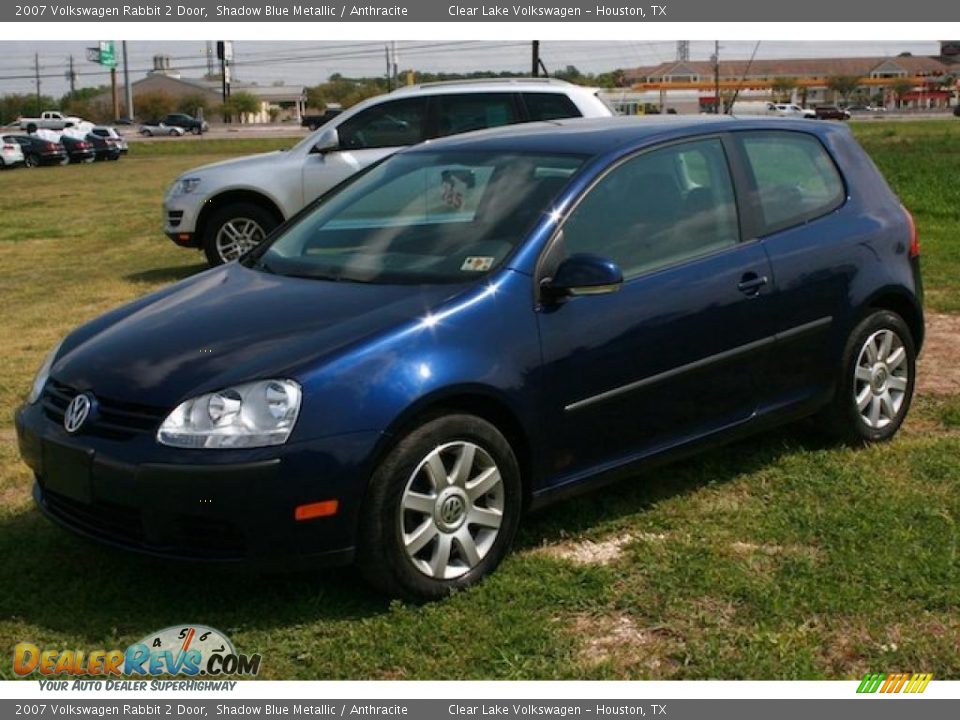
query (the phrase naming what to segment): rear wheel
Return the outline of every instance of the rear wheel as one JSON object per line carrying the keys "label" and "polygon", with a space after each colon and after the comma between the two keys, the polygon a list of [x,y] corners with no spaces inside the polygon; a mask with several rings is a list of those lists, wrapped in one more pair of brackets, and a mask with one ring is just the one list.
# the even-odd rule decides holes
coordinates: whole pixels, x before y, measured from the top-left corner
{"label": "rear wheel", "polygon": [[828,430],[835,436],[846,442],[860,444],[886,441],[894,436],[904,421],[910,406],[915,385],[916,351],[910,331],[900,316],[888,311],[878,311],[867,317],[854,329],[845,348],[842,375],[834,401],[824,412],[822,417]]}
{"label": "rear wheel", "polygon": [[194,126],[196,127],[191,128],[191,133],[195,135],[200,135],[201,133],[201,129],[202,128]]}
{"label": "rear wheel", "polygon": [[495,569],[509,549],[517,529],[521,507],[521,485],[519,467],[509,443],[495,427],[479,417],[451,413],[426,422],[400,441],[374,472],[362,516],[358,548],[358,564],[367,581],[388,594],[419,600],[435,600],[479,581]]}
{"label": "rear wheel", "polygon": [[238,203],[225,206],[215,211],[208,222],[203,247],[210,266],[219,265],[236,259],[259,244],[280,222],[271,212],[260,206],[249,203]]}

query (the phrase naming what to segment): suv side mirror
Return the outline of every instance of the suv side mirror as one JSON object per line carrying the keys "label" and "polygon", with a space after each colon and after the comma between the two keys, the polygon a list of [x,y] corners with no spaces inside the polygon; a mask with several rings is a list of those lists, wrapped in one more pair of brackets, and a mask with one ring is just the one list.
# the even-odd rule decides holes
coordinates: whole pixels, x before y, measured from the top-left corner
{"label": "suv side mirror", "polygon": [[590,254],[575,254],[562,261],[553,277],[544,279],[541,283],[541,289],[548,298],[555,298],[570,296],[606,294],[619,290],[623,282],[622,272],[618,265],[611,260]]}
{"label": "suv side mirror", "polygon": [[321,131],[310,153],[324,154],[340,149],[340,141],[338,132],[336,128],[329,128]]}

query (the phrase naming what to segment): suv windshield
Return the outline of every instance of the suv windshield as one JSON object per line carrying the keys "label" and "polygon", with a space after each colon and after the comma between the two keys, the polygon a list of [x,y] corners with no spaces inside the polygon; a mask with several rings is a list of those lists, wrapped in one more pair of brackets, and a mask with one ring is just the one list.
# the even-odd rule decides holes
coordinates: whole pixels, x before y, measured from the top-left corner
{"label": "suv windshield", "polygon": [[404,153],[389,158],[327,198],[260,251],[254,252],[246,264],[268,272],[312,278],[377,283],[451,283],[471,281],[499,266],[544,212],[550,212],[550,203],[583,162],[581,156],[452,151]]}

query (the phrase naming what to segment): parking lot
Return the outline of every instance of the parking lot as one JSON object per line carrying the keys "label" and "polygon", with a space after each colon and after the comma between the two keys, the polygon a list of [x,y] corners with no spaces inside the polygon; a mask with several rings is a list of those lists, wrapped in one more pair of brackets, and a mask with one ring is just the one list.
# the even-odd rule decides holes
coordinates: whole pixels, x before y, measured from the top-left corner
{"label": "parking lot", "polygon": [[917,220],[923,252],[929,336],[920,364],[920,391],[903,433],[891,444],[860,451],[828,445],[811,425],[794,426],[656,470],[536,514],[523,524],[517,549],[488,582],[441,603],[419,606],[384,600],[348,570],[257,576],[145,559],[82,542],[45,521],[31,506],[29,470],[18,459],[12,416],[45,352],[64,334],[87,319],[206,268],[201,254],[175,247],[162,233],[161,197],[180,172],[204,163],[289,146],[306,131],[282,126],[233,131],[216,126],[203,137],[137,139],[122,162],[18,171],[0,176],[0,292],[5,301],[0,326],[6,349],[0,357],[0,584],[10,589],[0,600],[0,642],[10,647],[26,638],[49,647],[122,647],[150,630],[184,622],[203,622],[226,632],[239,647],[263,654],[262,677],[275,679],[370,678],[415,679],[712,678],[855,678],[870,670],[898,668],[956,677],[960,670],[960,591],[956,525],[960,510],[960,377],[955,362],[960,343],[960,120],[853,122],[853,129]]}

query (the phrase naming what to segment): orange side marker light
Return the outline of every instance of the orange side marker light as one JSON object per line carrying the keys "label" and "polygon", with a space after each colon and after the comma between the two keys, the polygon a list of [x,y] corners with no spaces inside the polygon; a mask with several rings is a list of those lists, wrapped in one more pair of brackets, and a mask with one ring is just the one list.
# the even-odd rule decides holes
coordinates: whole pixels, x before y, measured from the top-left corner
{"label": "orange side marker light", "polygon": [[295,520],[300,521],[335,515],[338,511],[339,503],[338,499],[333,499],[296,506],[294,514]]}

